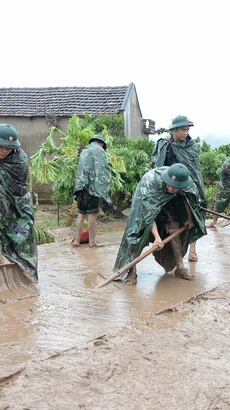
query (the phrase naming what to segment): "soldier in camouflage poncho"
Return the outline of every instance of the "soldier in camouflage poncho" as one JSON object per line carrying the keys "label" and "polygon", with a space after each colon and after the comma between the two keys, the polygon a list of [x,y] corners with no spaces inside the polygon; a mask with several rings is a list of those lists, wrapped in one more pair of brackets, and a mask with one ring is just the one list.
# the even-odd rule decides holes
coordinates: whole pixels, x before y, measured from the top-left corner
{"label": "soldier in camouflage poncho", "polygon": [[[173,134],[164,138],[160,138],[157,142],[152,155],[152,167],[170,166],[174,163],[182,163],[187,167],[193,180],[197,186],[201,201],[201,206],[206,207],[206,199],[203,178],[200,169],[200,164],[198,148],[194,140],[189,136],[189,128],[194,125],[186,116],[179,115],[173,119],[172,123],[169,128]],[[198,258],[196,251],[196,246],[195,242],[191,244],[189,254],[189,261],[196,262]]]}
{"label": "soldier in camouflage poncho", "polygon": [[[214,211],[220,213],[222,213],[230,203],[230,158],[227,158],[224,162],[221,168],[220,178],[218,190],[214,207]],[[212,221],[206,226],[209,228],[214,227],[218,220],[218,216],[214,215]]]}
{"label": "soldier in camouflage poncho", "polygon": [[29,170],[28,159],[25,153],[20,147],[20,145],[15,128],[8,124],[0,124],[0,214],[1,252],[9,261],[14,262],[19,266],[25,276],[29,278],[36,283],[38,279],[37,270],[37,249],[34,228],[34,223],[33,206],[29,190]]}
{"label": "soldier in camouflage poncho", "polygon": [[108,203],[112,203],[109,195],[110,171],[105,152],[106,147],[106,143],[102,136],[97,135],[89,140],[89,144],[80,154],[77,173],[74,190],[74,194],[78,204],[79,215],[78,215],[76,223],[76,229],[75,236],[71,243],[74,247],[80,245],[80,234],[85,219],[88,215],[89,241],[89,247],[94,247],[103,246],[103,244],[98,243],[96,240],[96,217],[99,210],[99,202],[100,198]]}
{"label": "soldier in camouflage poncho", "polygon": [[[187,168],[181,164],[175,164],[170,167],[160,167],[149,171],[143,176],[136,189],[132,202],[132,204],[126,228],[121,242],[113,271],[115,272],[132,261],[140,255],[144,247],[149,245],[152,241],[154,245],[158,245],[160,250],[153,254],[157,262],[168,272],[176,268],[175,274],[185,279],[189,280],[193,279],[186,270],[183,263],[183,256],[187,253],[188,244],[197,240],[201,237],[206,234],[206,230],[204,221],[199,210],[199,206],[200,198],[195,184],[190,177]],[[162,240],[167,236],[186,224],[189,226],[189,230],[185,230],[181,235],[175,238],[162,247]],[[131,268],[125,281],[128,285],[132,285],[136,283],[136,267]]]}

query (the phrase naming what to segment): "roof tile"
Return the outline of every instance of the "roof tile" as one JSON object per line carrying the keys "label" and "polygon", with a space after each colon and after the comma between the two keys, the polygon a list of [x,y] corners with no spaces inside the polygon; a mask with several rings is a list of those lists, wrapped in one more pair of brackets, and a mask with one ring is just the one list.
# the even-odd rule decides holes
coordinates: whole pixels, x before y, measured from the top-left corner
{"label": "roof tile", "polygon": [[22,116],[26,117],[54,115],[58,116],[69,117],[73,115],[81,115],[85,113],[97,115],[102,114],[118,114],[124,101],[128,90],[128,86],[119,86],[117,87],[60,87],[38,88],[0,88],[0,116]]}

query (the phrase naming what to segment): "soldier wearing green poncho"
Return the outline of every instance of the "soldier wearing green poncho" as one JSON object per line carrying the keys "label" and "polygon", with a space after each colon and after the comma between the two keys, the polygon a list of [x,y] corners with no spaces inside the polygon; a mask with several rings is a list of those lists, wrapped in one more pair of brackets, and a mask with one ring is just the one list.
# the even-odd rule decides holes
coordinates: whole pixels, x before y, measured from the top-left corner
{"label": "soldier wearing green poncho", "polygon": [[106,143],[103,137],[99,135],[96,135],[89,140],[89,144],[81,153],[79,159],[77,173],[74,190],[74,196],[77,201],[79,214],[77,218],[75,236],[71,243],[74,248],[80,245],[80,233],[82,229],[85,217],[88,217],[89,239],[89,248],[102,246],[104,246],[96,241],[96,218],[99,211],[99,200],[101,199],[111,204],[111,200],[109,195],[110,171],[105,152],[106,148]]}
{"label": "soldier wearing green poncho", "polygon": [[[221,168],[220,178],[218,190],[216,198],[214,207],[214,211],[220,213],[224,212],[224,211],[230,203],[230,158],[227,158],[224,162]],[[218,216],[214,215],[212,220],[207,226],[208,228],[215,227],[214,225],[216,224],[218,220]]]}
{"label": "soldier wearing green poncho", "polygon": [[[188,169],[192,178],[196,185],[201,199],[201,205],[206,208],[206,199],[203,179],[200,168],[199,152],[195,141],[190,137],[189,132],[190,127],[194,126],[193,122],[189,120],[186,116],[180,115],[173,119],[169,128],[170,132],[170,135],[164,138],[160,138],[157,142],[152,155],[152,165],[153,167],[169,166],[175,163],[183,163]],[[189,262],[196,262],[198,258],[196,251],[196,244],[195,242],[190,245],[189,258]]]}
{"label": "soldier wearing green poncho", "polygon": [[[137,187],[132,202],[132,204],[126,228],[121,242],[113,271],[116,271],[125,266],[139,256],[145,246],[152,242],[159,247],[159,251],[153,254],[157,262],[168,272],[176,268],[175,274],[185,279],[192,280],[192,278],[184,267],[183,258],[187,251],[188,245],[206,234],[206,230],[204,220],[199,209],[200,198],[195,184],[189,175],[188,169],[182,164],[174,164],[170,167],[164,167],[156,168],[147,172],[142,178]],[[188,229],[183,232],[180,236],[176,237],[163,247],[162,241],[166,236],[170,235],[184,225],[188,225]],[[128,285],[132,285],[136,283],[136,267],[131,268],[125,281]]]}
{"label": "soldier wearing green poncho", "polygon": [[16,129],[8,124],[0,124],[0,231],[1,235],[0,240],[2,254],[10,261],[16,263],[20,268],[25,276],[31,279],[36,283],[38,278],[37,271],[37,249],[34,230],[34,223],[33,206],[29,190],[29,168],[27,155],[20,147]]}

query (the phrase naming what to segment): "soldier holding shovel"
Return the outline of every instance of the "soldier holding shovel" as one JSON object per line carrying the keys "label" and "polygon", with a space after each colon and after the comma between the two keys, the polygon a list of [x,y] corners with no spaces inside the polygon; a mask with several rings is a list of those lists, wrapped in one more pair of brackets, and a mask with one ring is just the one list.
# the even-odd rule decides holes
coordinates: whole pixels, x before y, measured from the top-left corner
{"label": "soldier holding shovel", "polygon": [[[194,126],[193,122],[189,120],[186,116],[180,115],[173,119],[169,129],[170,135],[164,138],[160,138],[157,142],[154,150],[152,156],[153,167],[168,166],[172,165],[174,163],[183,163],[188,169],[192,178],[196,185],[201,199],[201,205],[205,207],[206,205],[206,199],[203,179],[200,168],[199,152],[195,141],[190,137],[189,133],[190,127]],[[196,251],[196,242],[190,244],[189,255],[189,262],[196,262],[198,258]]]}
{"label": "soldier holding shovel", "polygon": [[[178,276],[188,280],[193,280],[184,265],[182,257],[186,254],[189,243],[194,242],[207,233],[203,217],[199,207],[200,198],[195,184],[189,174],[187,167],[180,163],[176,163],[169,167],[162,167],[153,169],[149,171],[143,176],[136,189],[127,223],[118,252],[113,272],[117,271],[122,267],[128,264],[140,255],[144,247],[149,245],[149,241],[158,246],[159,251],[153,254],[157,262],[164,268],[167,273],[176,268],[174,273]],[[135,285],[137,280],[136,266],[133,266],[128,272],[125,282],[128,285]],[[175,232],[184,225],[188,225],[188,229],[165,245],[161,241]]]}
{"label": "soldier holding shovel", "polygon": [[37,248],[34,229],[34,218],[33,205],[29,190],[29,162],[26,154],[21,148],[16,129],[12,126],[8,124],[0,124],[0,232],[1,236],[0,239],[1,253],[8,260],[19,267],[22,273],[27,279],[33,283],[37,283],[38,279],[37,270]]}
{"label": "soldier holding shovel", "polygon": [[224,162],[221,168],[220,178],[218,190],[214,207],[214,212],[218,213],[214,214],[213,219],[207,226],[207,228],[211,228],[215,226],[218,220],[218,214],[224,212],[224,211],[230,203],[230,158],[227,158]]}

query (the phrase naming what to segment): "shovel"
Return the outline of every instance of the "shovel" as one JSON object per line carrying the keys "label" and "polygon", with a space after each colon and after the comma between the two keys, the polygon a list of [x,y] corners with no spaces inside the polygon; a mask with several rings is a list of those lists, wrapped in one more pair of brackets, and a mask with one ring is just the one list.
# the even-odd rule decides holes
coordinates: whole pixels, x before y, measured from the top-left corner
{"label": "shovel", "polygon": [[200,207],[200,209],[205,211],[206,212],[211,213],[218,216],[223,218],[226,219],[230,220],[230,217],[229,217],[226,215],[221,214],[215,211],[210,210],[203,207]]}
{"label": "shovel", "polygon": [[0,253],[0,302],[5,303],[12,300],[20,300],[31,297],[38,296],[39,293],[33,281],[29,278],[24,275],[22,271],[17,264],[9,261]]}
{"label": "shovel", "polygon": [[[119,270],[106,279],[103,283],[97,286],[96,285],[96,289],[100,288],[108,284],[119,277],[124,275],[127,271],[139,262],[152,253],[158,250],[160,250],[159,249],[158,245],[152,245],[149,249],[144,252],[139,256]],[[161,243],[165,244],[169,242],[174,238],[187,229],[188,229],[188,225],[186,225],[176,231],[172,234],[165,238]]]}
{"label": "shovel", "polygon": [[207,212],[218,216],[219,217],[223,218],[228,220],[229,222],[225,222],[221,227],[224,227],[230,224],[230,218],[230,217],[229,217],[226,215],[221,214],[215,211],[210,210],[203,207],[201,207],[199,208]]}

